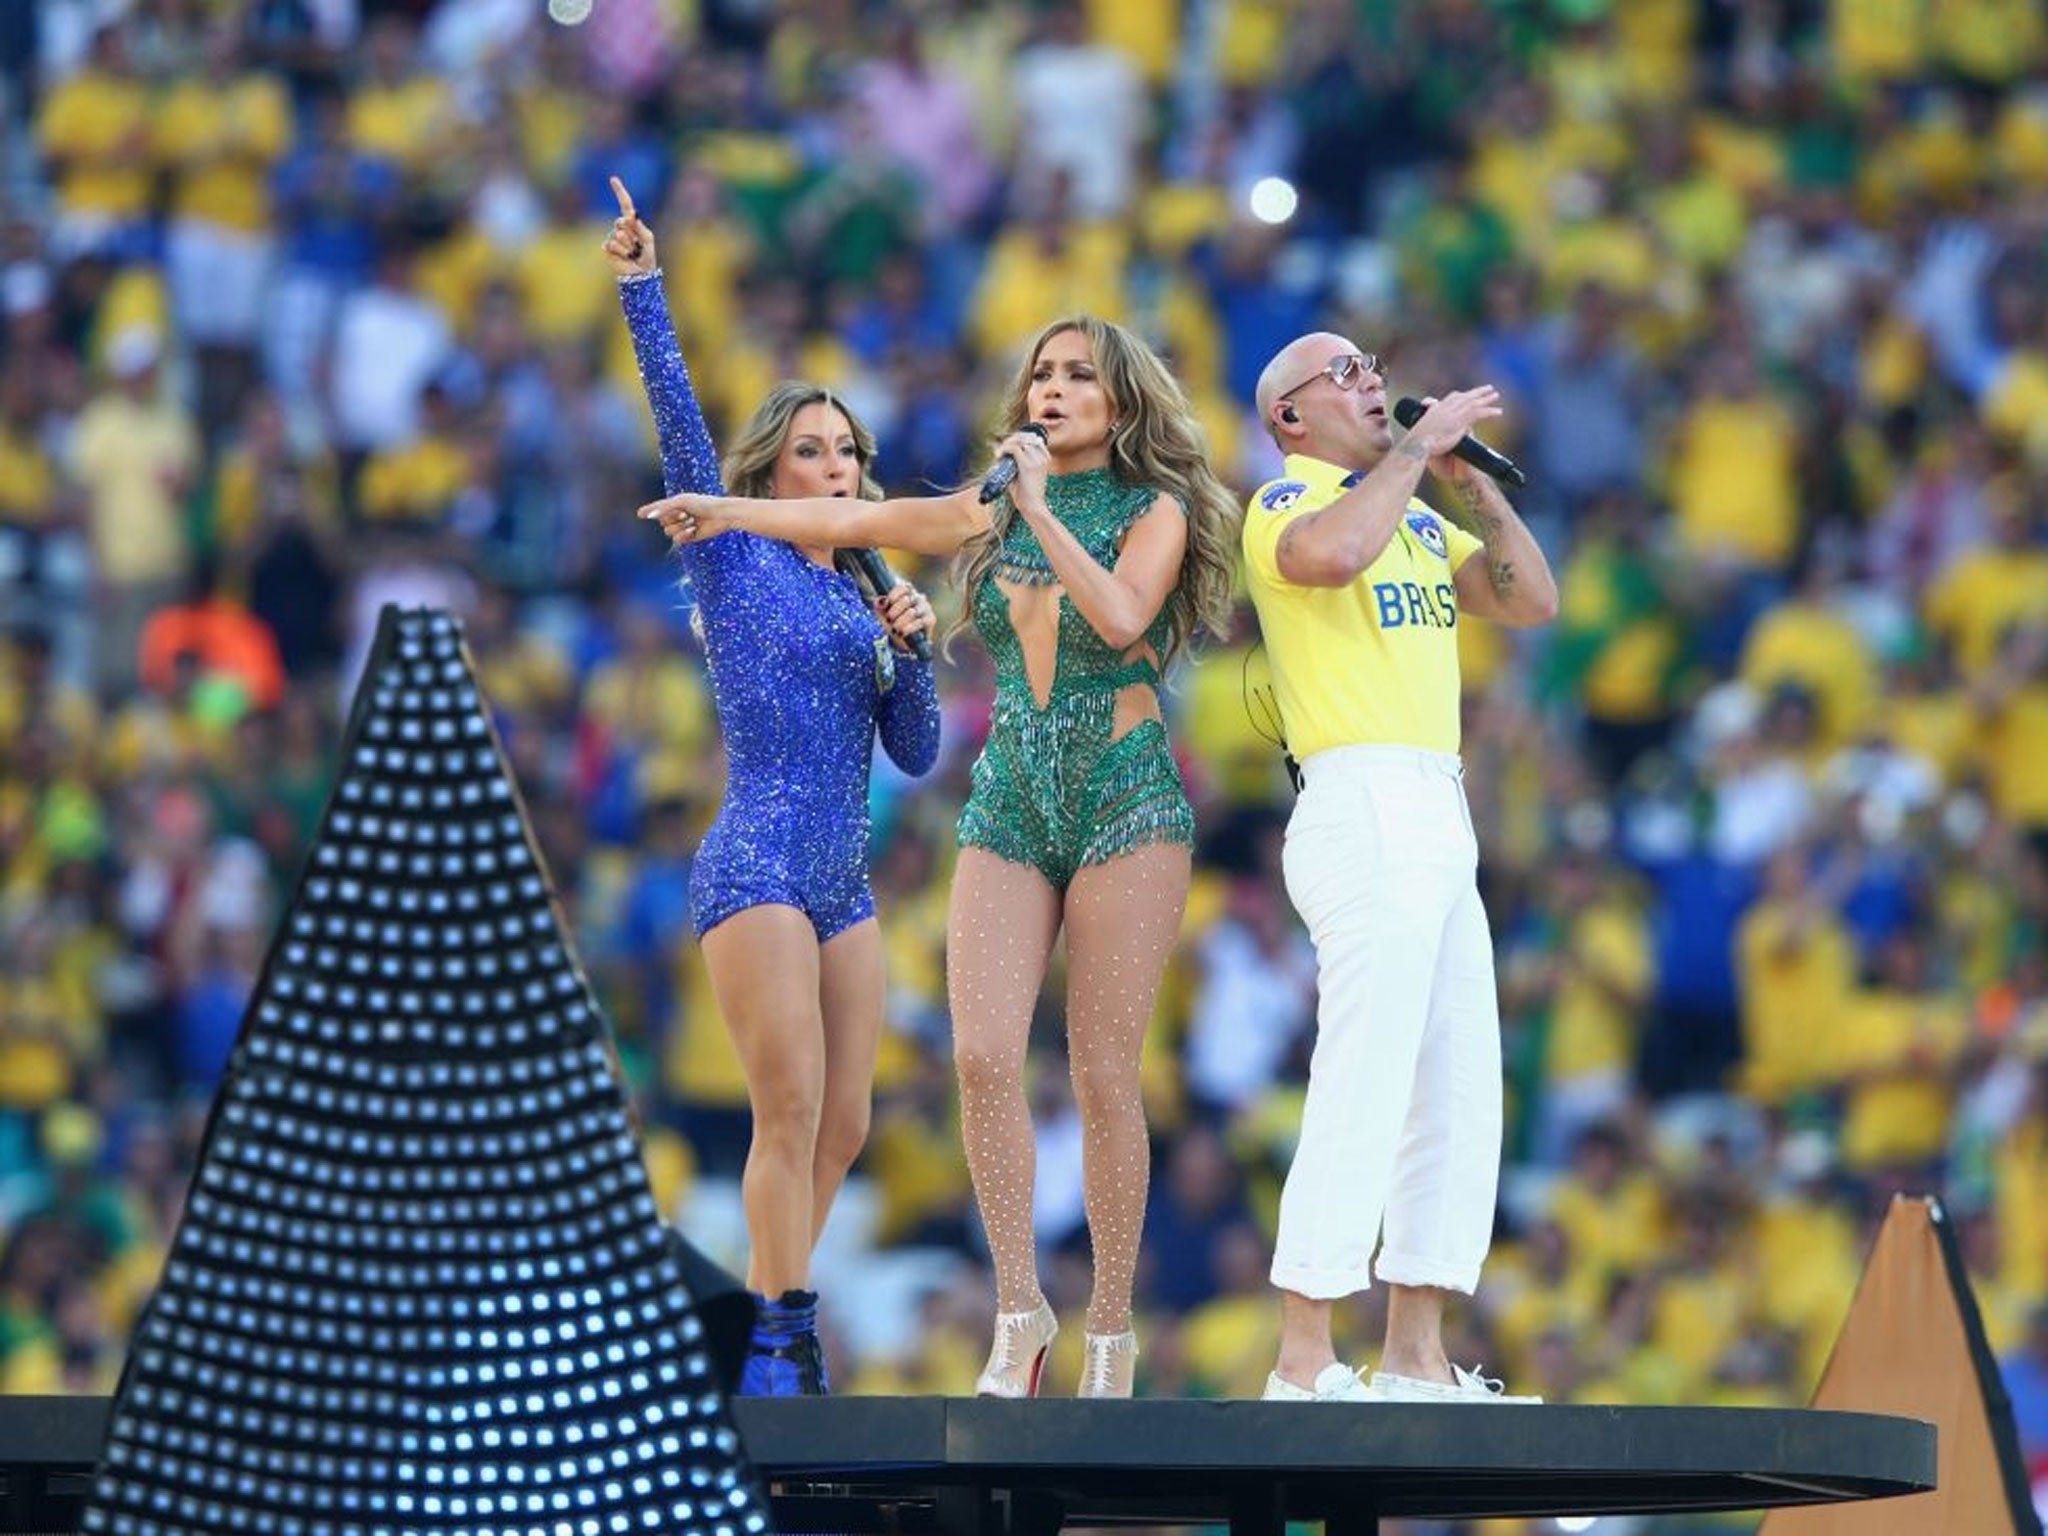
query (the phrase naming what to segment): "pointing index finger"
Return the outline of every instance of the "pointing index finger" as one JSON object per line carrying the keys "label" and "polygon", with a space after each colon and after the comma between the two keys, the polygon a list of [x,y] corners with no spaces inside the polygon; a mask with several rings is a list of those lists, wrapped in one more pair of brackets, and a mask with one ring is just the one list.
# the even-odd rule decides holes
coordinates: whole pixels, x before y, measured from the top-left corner
{"label": "pointing index finger", "polygon": [[610,187],[614,194],[623,218],[629,221],[637,221],[637,215],[632,198],[619,176],[613,175],[608,178]]}

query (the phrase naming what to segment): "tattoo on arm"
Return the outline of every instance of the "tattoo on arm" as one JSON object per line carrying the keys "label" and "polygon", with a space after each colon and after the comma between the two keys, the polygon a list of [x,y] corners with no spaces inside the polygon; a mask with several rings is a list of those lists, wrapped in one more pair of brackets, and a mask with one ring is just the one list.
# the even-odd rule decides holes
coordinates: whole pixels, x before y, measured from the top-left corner
{"label": "tattoo on arm", "polygon": [[1481,539],[1490,583],[1497,597],[1505,601],[1510,597],[1516,580],[1514,564],[1497,553],[1496,544],[1506,525],[1499,513],[1488,506],[1484,493],[1470,482],[1460,482],[1453,489],[1467,523]]}
{"label": "tattoo on arm", "polygon": [[1462,515],[1460,520],[1470,529],[1486,540],[1501,527],[1499,517],[1489,514],[1481,491],[1467,480],[1453,483],[1451,490]]}
{"label": "tattoo on arm", "polygon": [[1312,519],[1305,517],[1298,517],[1289,521],[1280,532],[1276,546],[1276,564],[1284,566],[1289,560],[1302,525]]}

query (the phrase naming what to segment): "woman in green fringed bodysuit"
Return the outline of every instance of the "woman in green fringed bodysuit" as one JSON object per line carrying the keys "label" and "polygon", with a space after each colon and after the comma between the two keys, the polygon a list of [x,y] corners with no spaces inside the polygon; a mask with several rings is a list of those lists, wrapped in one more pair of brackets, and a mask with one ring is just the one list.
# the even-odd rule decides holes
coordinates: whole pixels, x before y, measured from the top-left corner
{"label": "woman in green fringed bodysuit", "polygon": [[1064,924],[1069,958],[1068,1049],[1084,1128],[1084,1185],[1095,1265],[1080,1393],[1123,1397],[1133,1390],[1132,1287],[1147,1190],[1149,1153],[1140,1088],[1139,1049],[1185,905],[1195,821],[1167,741],[1158,695],[1162,671],[1200,626],[1221,631],[1232,597],[1235,503],[1210,468],[1184,392],[1144,342],[1111,323],[1084,317],[1055,322],[1038,337],[1005,403],[999,449],[1019,465],[1010,493],[984,508],[971,485],[948,496],[863,504],[677,496],[641,509],[681,543],[737,528],[794,542],[849,541],[960,557],[971,618],[997,664],[997,697],[987,744],[974,766],[949,914],[947,967],[967,1157],[997,1273],[998,1307],[992,1350],[976,1390],[996,1397],[1032,1395],[1057,1325],[1038,1283],[1032,1217],[1035,1149],[1025,1087],[1028,1027],[1054,940]]}

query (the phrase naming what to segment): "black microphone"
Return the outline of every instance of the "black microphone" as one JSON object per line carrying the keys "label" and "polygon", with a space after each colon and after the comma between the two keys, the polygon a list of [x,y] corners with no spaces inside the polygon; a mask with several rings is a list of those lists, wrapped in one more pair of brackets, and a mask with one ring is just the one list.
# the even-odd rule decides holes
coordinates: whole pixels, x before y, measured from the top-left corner
{"label": "black microphone", "polygon": [[[979,489],[979,501],[983,504],[991,503],[1003,494],[1015,480],[1019,469],[1013,456],[1004,454],[985,476]],[[1026,422],[1019,431],[1034,433],[1042,440],[1046,437],[1045,427],[1036,422]]]}
{"label": "black microphone", "polygon": [[[1461,438],[1451,451],[1453,455],[1495,479],[1516,487],[1526,486],[1527,478],[1523,471],[1508,457],[1469,434]],[[1402,427],[1412,429],[1425,413],[1426,407],[1414,397],[1402,397],[1394,403],[1392,415]]]}
{"label": "black microphone", "polygon": [[[872,548],[852,547],[843,551],[879,597],[893,589],[898,580],[878,551]],[[922,630],[908,636],[908,644],[916,658],[927,663],[933,658],[929,638]]]}

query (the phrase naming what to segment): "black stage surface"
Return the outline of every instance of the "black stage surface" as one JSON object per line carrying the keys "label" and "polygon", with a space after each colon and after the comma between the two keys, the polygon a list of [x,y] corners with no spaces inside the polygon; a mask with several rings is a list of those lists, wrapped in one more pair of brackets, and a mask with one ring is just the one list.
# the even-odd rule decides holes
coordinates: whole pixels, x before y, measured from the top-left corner
{"label": "black stage surface", "polygon": [[[1229,1523],[1236,1536],[1280,1536],[1284,1520],[1325,1520],[1331,1536],[1363,1536],[1380,1516],[1437,1518],[1735,1510],[1917,1493],[1935,1486],[1936,1438],[1933,1426],[1895,1417],[1810,1410],[1454,1405],[1331,1405],[1189,1400],[1003,1402],[930,1398],[737,1399],[734,1413],[751,1456],[774,1493],[778,1527],[784,1531],[931,1532],[951,1536],[1049,1536],[1063,1525]],[[0,1532],[71,1532],[105,1430],[105,1399],[0,1397]]]}

